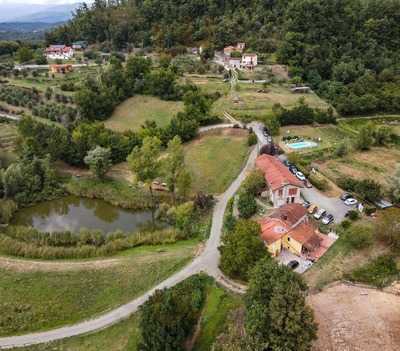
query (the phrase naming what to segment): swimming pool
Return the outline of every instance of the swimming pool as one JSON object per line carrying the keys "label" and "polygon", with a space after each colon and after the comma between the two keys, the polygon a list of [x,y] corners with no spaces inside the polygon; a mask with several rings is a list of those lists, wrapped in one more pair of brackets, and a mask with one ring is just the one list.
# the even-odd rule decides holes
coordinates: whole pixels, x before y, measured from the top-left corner
{"label": "swimming pool", "polygon": [[292,149],[296,149],[310,148],[318,146],[318,144],[314,142],[310,141],[302,141],[304,142],[299,142],[295,143],[287,144],[288,147]]}

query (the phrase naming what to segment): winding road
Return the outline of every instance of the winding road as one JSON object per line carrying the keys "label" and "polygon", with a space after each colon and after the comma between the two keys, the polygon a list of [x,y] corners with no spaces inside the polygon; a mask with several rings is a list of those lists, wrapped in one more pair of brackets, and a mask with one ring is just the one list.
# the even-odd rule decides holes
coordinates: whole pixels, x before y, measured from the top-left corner
{"label": "winding road", "polygon": [[250,154],[246,164],[239,175],[225,192],[217,198],[217,201],[213,211],[212,225],[210,235],[203,252],[197,257],[187,266],[183,269],[162,282],[148,292],[126,304],[119,307],[98,317],[72,325],[48,331],[28,334],[24,335],[0,338],[0,349],[6,349],[50,342],[97,331],[108,327],[118,322],[127,318],[137,311],[142,304],[157,290],[171,287],[191,276],[198,273],[203,272],[215,278],[220,284],[233,291],[239,293],[245,292],[245,287],[237,284],[224,277],[218,266],[220,257],[218,247],[220,246],[224,215],[228,202],[235,194],[246,177],[248,172],[254,167],[256,158],[259,150],[256,146]]}

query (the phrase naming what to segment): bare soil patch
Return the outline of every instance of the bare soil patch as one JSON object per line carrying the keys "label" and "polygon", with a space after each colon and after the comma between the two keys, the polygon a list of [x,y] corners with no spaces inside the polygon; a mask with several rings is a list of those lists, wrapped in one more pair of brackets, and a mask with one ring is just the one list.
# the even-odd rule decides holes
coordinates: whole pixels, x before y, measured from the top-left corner
{"label": "bare soil patch", "polygon": [[320,293],[308,296],[308,302],[314,310],[316,320],[319,325],[318,340],[314,346],[314,351],[394,351],[400,349],[400,296],[377,290],[364,287],[348,285],[343,282],[329,287]]}

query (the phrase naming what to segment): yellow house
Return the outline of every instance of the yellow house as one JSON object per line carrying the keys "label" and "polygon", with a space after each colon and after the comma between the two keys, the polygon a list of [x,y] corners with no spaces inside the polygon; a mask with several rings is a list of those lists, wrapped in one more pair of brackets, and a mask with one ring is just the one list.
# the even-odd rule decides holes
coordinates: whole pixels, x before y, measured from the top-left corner
{"label": "yellow house", "polygon": [[302,205],[296,204],[288,204],[278,209],[270,216],[265,218],[260,221],[261,229],[261,237],[272,256],[278,256],[283,249],[287,250],[299,256],[304,255],[308,255],[320,247],[322,240],[323,240],[312,224],[309,221],[306,210]]}

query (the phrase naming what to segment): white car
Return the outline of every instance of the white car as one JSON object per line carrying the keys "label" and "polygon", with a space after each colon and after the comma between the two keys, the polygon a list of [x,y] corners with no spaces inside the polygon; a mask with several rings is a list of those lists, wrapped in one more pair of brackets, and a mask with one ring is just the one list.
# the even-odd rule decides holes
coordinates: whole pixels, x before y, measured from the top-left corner
{"label": "white car", "polygon": [[298,172],[295,173],[296,176],[299,180],[304,181],[306,180],[306,178],[303,173],[298,171]]}
{"label": "white car", "polygon": [[349,198],[344,201],[345,205],[349,206],[353,206],[358,204],[358,201],[356,199],[352,198]]}
{"label": "white car", "polygon": [[326,210],[324,209],[320,209],[314,214],[314,218],[318,220],[322,218],[326,213]]}

